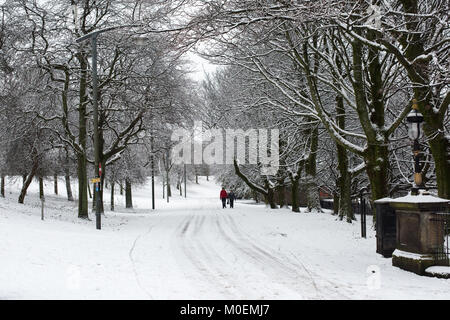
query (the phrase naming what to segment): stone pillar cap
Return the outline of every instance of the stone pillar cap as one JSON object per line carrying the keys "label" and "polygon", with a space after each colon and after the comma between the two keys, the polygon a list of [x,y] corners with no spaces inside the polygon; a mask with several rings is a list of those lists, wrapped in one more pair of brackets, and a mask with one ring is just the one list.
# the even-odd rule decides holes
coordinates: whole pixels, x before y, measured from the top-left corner
{"label": "stone pillar cap", "polygon": [[[399,198],[391,199],[390,202],[397,202],[416,203],[450,203],[450,200],[437,197],[430,194],[426,194],[412,195],[410,193],[406,196],[400,197]],[[387,198],[382,198],[385,199]]]}
{"label": "stone pillar cap", "polygon": [[450,206],[450,200],[437,197],[432,195],[427,192],[422,192],[418,195],[411,195],[410,193],[406,196],[401,197],[393,199],[391,199],[390,204],[397,209],[410,209],[427,210],[444,212],[449,210]]}
{"label": "stone pillar cap", "polygon": [[394,200],[393,198],[385,197],[386,198],[381,198],[374,201],[375,204],[382,203],[389,203],[393,200]]}

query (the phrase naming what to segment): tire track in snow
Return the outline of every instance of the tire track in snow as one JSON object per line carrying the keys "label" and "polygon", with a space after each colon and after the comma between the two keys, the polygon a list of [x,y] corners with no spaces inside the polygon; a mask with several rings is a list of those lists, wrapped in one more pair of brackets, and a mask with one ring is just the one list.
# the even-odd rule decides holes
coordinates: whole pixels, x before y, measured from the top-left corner
{"label": "tire track in snow", "polygon": [[[291,265],[294,269],[294,271],[299,268],[304,270],[308,275],[310,279],[314,282],[314,285],[317,291],[323,291],[325,288],[328,292],[325,293],[327,298],[331,292],[341,298],[343,296],[342,292],[335,289],[337,284],[325,279],[312,271],[306,268],[302,262],[290,251],[288,252],[294,257],[297,262],[293,261],[293,260],[286,256],[285,262]],[[232,224],[235,230],[238,234],[245,235],[256,249],[263,252],[265,251],[269,251],[272,253],[264,252],[276,259],[275,256],[279,255],[279,253],[272,249],[268,246],[265,246],[265,249],[257,245],[254,238],[247,233],[242,232],[240,228],[237,227],[236,223],[233,218],[229,215],[229,220]],[[326,288],[324,287],[318,288],[315,278],[317,278],[323,281],[328,283],[331,287]],[[348,295],[344,297],[349,299]],[[349,293],[347,289],[348,294]]]}
{"label": "tire track in snow", "polygon": [[181,234],[183,237],[186,233],[188,229],[191,222],[191,219],[188,219],[183,227],[182,232],[181,230]]}
{"label": "tire track in snow", "polygon": [[140,279],[142,277],[138,271],[136,266],[136,262],[133,256],[136,255],[136,248],[137,244],[141,239],[150,234],[150,233],[153,229],[155,226],[163,224],[163,223],[167,218],[167,216],[159,216],[158,218],[159,220],[152,223],[151,223],[146,231],[138,235],[133,242],[128,254],[130,260],[132,264],[134,276],[138,285],[150,299],[154,299],[154,298],[150,292],[145,288]]}
{"label": "tire track in snow", "polygon": [[193,235],[196,236],[198,235],[201,228],[205,220],[205,216],[203,214],[200,219],[196,219],[196,224],[195,222],[194,228]]}
{"label": "tire track in snow", "polygon": [[[198,219],[199,222],[196,226],[194,233],[196,235],[195,244],[203,256],[204,261],[212,262],[208,265],[211,271],[220,278],[224,285],[230,292],[233,291],[235,297],[242,299],[251,295],[251,292],[246,288],[245,283],[239,281],[239,274],[236,274],[233,269],[234,265],[229,263],[229,261],[223,255],[223,250],[216,250],[217,245],[217,241],[204,241],[207,239],[200,234],[200,232],[206,230],[210,234],[215,234],[210,232],[215,225],[214,221],[218,219],[217,215],[213,215],[209,214],[208,216],[202,215],[200,219]],[[205,219],[210,223],[204,228],[202,228],[205,221]],[[233,252],[230,253],[236,258]]]}
{"label": "tire track in snow", "polygon": [[[277,282],[278,283],[280,272],[287,272],[281,269],[285,266],[283,265],[275,265],[273,259],[269,259],[265,256],[260,254],[258,251],[252,248],[242,244],[246,244],[246,239],[239,236],[240,239],[235,239],[236,235],[231,229],[231,235],[225,231],[221,222],[217,219],[216,224],[222,237],[223,236],[225,240],[232,244],[237,250],[241,252],[244,257],[263,272],[269,279]],[[304,298],[297,288],[294,290],[284,283],[283,282],[282,286],[294,292]],[[270,269],[272,270],[268,270],[267,267]]]}
{"label": "tire track in snow", "polygon": [[[280,253],[272,249],[268,246],[261,247],[254,238],[247,233],[242,231],[237,225],[233,217],[227,215],[226,217],[232,229],[236,235],[248,240],[254,249],[263,255],[288,269],[291,276],[298,274],[298,269],[304,270],[312,283],[317,294],[321,293],[321,298],[324,299],[328,297],[332,294],[339,298],[345,298],[350,299],[351,291],[347,289],[343,288],[343,290],[334,289],[340,285],[327,279],[326,279],[305,267],[298,257],[288,250],[290,254],[294,257],[295,261],[288,256],[284,256],[282,261],[277,258],[280,254]],[[319,280],[325,282],[329,285],[326,287],[322,286],[318,286],[315,279],[321,279]],[[341,292],[345,290],[345,294]],[[323,296],[324,292],[326,296]]]}
{"label": "tire track in snow", "polygon": [[[195,230],[199,231],[202,224],[201,219],[198,214],[192,214],[183,219],[178,228],[176,236],[178,240],[178,243],[187,259],[202,276],[206,279],[208,283],[215,283],[220,288],[225,289],[219,293],[230,299],[234,296],[229,290],[226,285],[224,285],[219,277],[203,262],[198,253],[199,246],[196,241]],[[193,232],[189,232],[189,226],[191,225],[192,219],[194,227]]]}
{"label": "tire track in snow", "polygon": [[236,275],[233,271],[233,265],[228,262],[221,249],[217,247],[217,241],[210,241],[206,236],[213,235],[212,228],[217,217],[209,211],[205,214],[201,214],[197,213],[192,215],[189,219],[185,219],[180,225],[178,233],[180,238],[182,238],[182,246],[184,255],[188,258],[191,263],[199,272],[203,276],[211,283],[216,284],[215,288],[221,288],[220,294],[228,296],[231,299],[247,297],[250,293],[243,282],[239,282]]}
{"label": "tire track in snow", "polygon": [[[269,276],[275,279],[284,280],[289,280],[287,281],[283,281],[283,285],[304,297],[302,298],[313,299],[322,298],[314,280],[308,273],[306,275],[299,272],[303,267],[297,265],[293,266],[283,261],[276,257],[280,253],[269,253],[264,247],[264,249],[248,236],[241,231],[236,225],[232,217],[228,215],[225,215],[223,220],[233,235],[229,236],[222,227],[222,232],[235,246],[249,257],[257,262],[262,266],[262,270]],[[303,280],[301,284],[299,283],[299,279]],[[312,296],[310,292],[316,292]],[[241,245],[246,243],[246,246]],[[308,289],[305,291],[305,286]],[[268,269],[264,267],[270,267]]]}
{"label": "tire track in snow", "polygon": [[[246,239],[253,249],[261,255],[268,259],[273,264],[277,267],[279,267],[285,271],[287,275],[295,279],[298,277],[300,277],[311,282],[312,287],[313,287],[316,294],[319,294],[319,290],[314,279],[310,274],[303,264],[299,265],[293,263],[287,259],[280,260],[277,256],[279,256],[279,253],[275,251],[270,249],[270,247],[266,246],[263,248],[256,243],[255,239],[246,233],[245,233],[237,226],[235,221],[231,216],[227,215],[226,218],[232,231],[234,232],[237,237],[241,237],[242,239]],[[305,275],[299,274],[299,269],[303,269],[307,274],[306,278]]]}
{"label": "tire track in snow", "polygon": [[[335,299],[340,299],[344,298],[350,300],[353,293],[353,291],[347,289],[342,287],[342,285],[327,279],[315,272],[306,268],[299,258],[292,251],[288,251],[291,255],[308,273],[312,277],[316,279],[320,279],[321,282],[327,283],[327,286],[320,285],[319,291],[328,290],[326,298]],[[339,290],[335,289],[337,288],[342,288]],[[332,295],[334,296],[330,296],[330,292]],[[345,294],[342,292],[345,291]]]}
{"label": "tire track in snow", "polygon": [[[325,297],[329,297],[332,295],[339,299],[345,298],[350,300],[353,293],[353,291],[343,287],[342,286],[346,284],[340,284],[329,280],[320,275],[312,270],[308,269],[303,263],[292,251],[288,250],[290,254],[294,259],[294,260],[286,256],[286,261],[290,264],[295,267],[301,267],[311,278],[315,283],[319,291],[325,291]],[[264,247],[273,254],[278,255],[276,251],[270,248],[270,246]],[[317,279],[328,284],[325,286],[321,285],[317,286]],[[247,233],[245,233],[248,238],[253,239],[253,243],[255,243],[253,238]],[[237,229],[235,221],[232,221]],[[335,289],[337,288],[342,288],[339,290]]]}
{"label": "tire track in snow", "polygon": [[154,299],[153,297],[142,284],[139,278],[139,275],[136,268],[136,264],[134,259],[133,257],[133,253],[136,247],[136,245],[138,241],[142,237],[147,235],[150,233],[154,226],[154,224],[151,224],[147,231],[143,233],[138,235],[133,242],[128,254],[130,260],[132,264],[134,274],[136,281],[138,285],[149,298],[153,300]]}

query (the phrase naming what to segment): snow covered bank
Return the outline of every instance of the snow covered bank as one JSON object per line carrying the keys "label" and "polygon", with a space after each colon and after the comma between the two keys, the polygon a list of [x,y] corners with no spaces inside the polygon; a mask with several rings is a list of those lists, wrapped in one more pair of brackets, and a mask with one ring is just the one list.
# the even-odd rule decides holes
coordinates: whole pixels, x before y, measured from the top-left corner
{"label": "snow covered bank", "polygon": [[[51,195],[52,183],[46,184],[46,219],[40,221],[40,203],[37,192],[37,183],[33,183],[23,206],[17,203],[19,183],[7,184],[7,199],[0,199],[0,299],[450,299],[450,280],[423,277],[392,267],[391,261],[375,253],[376,244],[374,231],[369,228],[367,239],[361,238],[359,223],[351,225],[338,221],[328,213],[293,213],[286,209],[274,210],[246,201],[237,201],[234,209],[222,209],[219,199],[219,186],[202,178],[199,185],[188,184],[187,200],[177,194],[167,203],[161,198],[162,191],[158,183],[156,210],[151,210],[151,184],[134,190],[134,209],[124,209],[124,198],[117,193],[115,212],[106,211],[101,232],[95,229],[95,222],[76,219],[76,203],[67,202],[64,195]],[[106,189],[105,199],[109,199],[109,193]]]}

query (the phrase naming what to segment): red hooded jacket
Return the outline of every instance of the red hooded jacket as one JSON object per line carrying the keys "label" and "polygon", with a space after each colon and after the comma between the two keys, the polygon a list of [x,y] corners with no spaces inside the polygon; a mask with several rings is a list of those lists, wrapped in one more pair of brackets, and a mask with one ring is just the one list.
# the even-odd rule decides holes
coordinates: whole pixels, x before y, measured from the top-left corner
{"label": "red hooded jacket", "polygon": [[223,188],[220,193],[220,199],[227,198],[227,193]]}

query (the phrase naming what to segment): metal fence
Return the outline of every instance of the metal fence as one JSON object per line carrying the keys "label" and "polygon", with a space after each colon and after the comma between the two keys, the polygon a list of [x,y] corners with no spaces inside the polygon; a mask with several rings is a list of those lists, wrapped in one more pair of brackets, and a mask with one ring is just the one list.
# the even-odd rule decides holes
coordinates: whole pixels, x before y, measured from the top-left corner
{"label": "metal fence", "polygon": [[[357,215],[361,214],[362,211],[365,210],[365,214],[370,215],[372,215],[372,208],[370,204],[370,201],[365,201],[364,208],[361,204],[361,202],[358,198],[358,200],[354,200],[352,201],[352,205],[353,213]],[[320,202],[322,208],[327,209],[333,210],[334,206],[333,199],[321,199]]]}
{"label": "metal fence", "polygon": [[436,224],[433,230],[437,230],[435,235],[433,253],[436,265],[445,266],[450,266],[450,249],[449,245],[450,223],[450,214],[438,214],[436,218],[430,219],[431,223]]}

